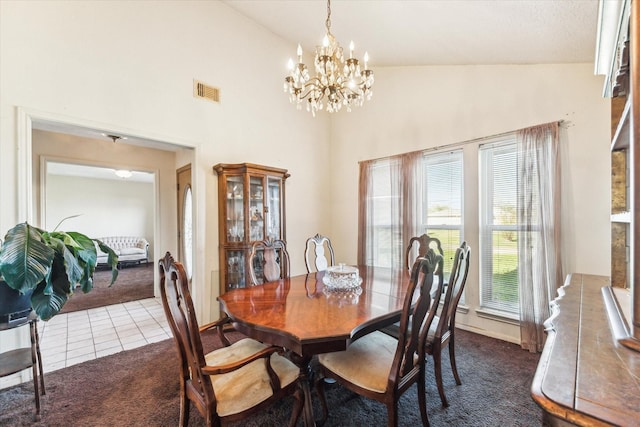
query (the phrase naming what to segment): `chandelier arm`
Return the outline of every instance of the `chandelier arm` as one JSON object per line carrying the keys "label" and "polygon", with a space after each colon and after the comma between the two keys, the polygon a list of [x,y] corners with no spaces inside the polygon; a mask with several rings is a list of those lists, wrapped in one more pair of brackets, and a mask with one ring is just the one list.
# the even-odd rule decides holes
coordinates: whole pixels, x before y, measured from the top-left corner
{"label": "chandelier arm", "polygon": [[304,89],[307,89],[308,87],[312,89],[317,88],[321,88],[323,92],[326,87],[318,77],[312,77],[303,85]]}
{"label": "chandelier arm", "polygon": [[317,102],[319,102],[323,100],[325,96],[325,92],[323,91],[321,91],[319,97],[314,100]]}
{"label": "chandelier arm", "polygon": [[298,99],[303,99],[308,97],[312,93],[316,91],[320,93],[319,97],[315,98],[316,101],[322,100],[324,97],[326,86],[321,84],[318,78],[314,77],[310,81],[306,83],[301,87],[301,91]]}
{"label": "chandelier arm", "polygon": [[[315,89],[312,87],[306,87],[306,84],[305,87],[302,89],[306,92],[302,93],[302,91],[299,96],[299,99],[302,100],[308,97]],[[320,96],[320,97],[316,99],[316,101],[322,99],[322,96]]]}

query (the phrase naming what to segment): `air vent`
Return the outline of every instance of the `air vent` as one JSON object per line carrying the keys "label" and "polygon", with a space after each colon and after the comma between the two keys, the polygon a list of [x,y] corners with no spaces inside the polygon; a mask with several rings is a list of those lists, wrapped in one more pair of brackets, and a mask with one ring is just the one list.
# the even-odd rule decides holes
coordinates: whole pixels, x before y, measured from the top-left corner
{"label": "air vent", "polygon": [[194,80],[194,97],[200,98],[219,103],[220,101],[220,89],[206,84],[200,81]]}

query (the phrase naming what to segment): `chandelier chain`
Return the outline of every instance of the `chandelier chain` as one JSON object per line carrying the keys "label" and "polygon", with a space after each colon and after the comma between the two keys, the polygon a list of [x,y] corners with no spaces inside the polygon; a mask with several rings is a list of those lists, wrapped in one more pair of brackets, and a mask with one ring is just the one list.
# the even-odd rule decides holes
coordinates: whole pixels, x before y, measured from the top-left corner
{"label": "chandelier chain", "polygon": [[330,16],[331,18],[331,13],[330,0],[328,0],[327,3],[327,18],[325,23],[328,35],[329,34],[330,34],[331,21]]}

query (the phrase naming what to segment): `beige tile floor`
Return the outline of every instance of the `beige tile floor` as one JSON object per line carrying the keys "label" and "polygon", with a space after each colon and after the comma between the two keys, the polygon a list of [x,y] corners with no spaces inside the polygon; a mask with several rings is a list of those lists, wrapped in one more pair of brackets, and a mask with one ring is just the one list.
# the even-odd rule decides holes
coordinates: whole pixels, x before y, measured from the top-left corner
{"label": "beige tile floor", "polygon": [[39,322],[38,327],[43,367],[45,373],[86,361],[142,346],[172,337],[166,320],[161,301],[158,297],[124,303],[57,315],[47,322]]}

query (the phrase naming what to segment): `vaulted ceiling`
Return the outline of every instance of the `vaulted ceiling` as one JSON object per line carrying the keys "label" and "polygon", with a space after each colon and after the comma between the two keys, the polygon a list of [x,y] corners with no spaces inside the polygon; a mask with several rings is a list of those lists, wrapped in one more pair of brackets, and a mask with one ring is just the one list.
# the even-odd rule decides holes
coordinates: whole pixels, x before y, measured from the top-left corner
{"label": "vaulted ceiling", "polygon": [[[334,0],[331,4],[331,31],[346,51],[352,39],[355,44],[357,57],[361,58],[365,50],[369,53],[371,67],[382,66],[576,63],[594,62],[599,4],[597,0]],[[311,53],[324,37],[327,12],[327,0],[224,0],[230,7],[290,42],[293,57],[298,43],[302,45],[304,52]]]}
{"label": "vaulted ceiling", "polygon": [[[594,63],[598,22],[599,0],[332,0],[331,5],[331,31],[346,51],[352,39],[356,46],[356,56],[361,58],[365,50],[370,54],[370,67],[391,66],[501,64],[587,63]],[[291,57],[299,42],[307,53],[312,53],[324,36],[327,13],[327,0],[223,0],[226,4],[251,20],[291,43]],[[90,138],[109,140],[105,130],[79,128],[56,123],[38,122],[33,125],[36,129],[77,135]],[[175,150],[175,147],[159,142],[130,137],[121,143],[142,145],[167,150]]]}

